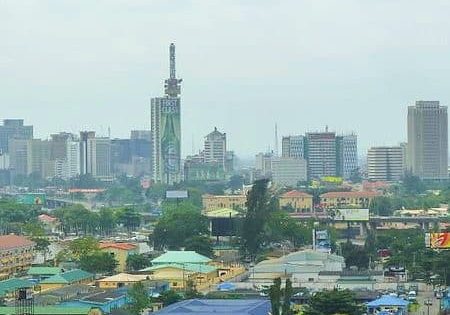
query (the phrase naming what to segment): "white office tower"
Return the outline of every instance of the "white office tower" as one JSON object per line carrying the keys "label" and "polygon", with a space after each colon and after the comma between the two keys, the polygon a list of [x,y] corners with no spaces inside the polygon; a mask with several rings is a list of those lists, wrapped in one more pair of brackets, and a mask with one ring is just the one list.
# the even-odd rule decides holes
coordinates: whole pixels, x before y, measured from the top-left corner
{"label": "white office tower", "polygon": [[446,106],[440,106],[439,101],[416,101],[415,106],[408,106],[408,169],[415,175],[426,180],[448,180],[448,119]]}
{"label": "white office tower", "polygon": [[368,179],[374,181],[385,181],[389,182],[398,181],[402,178],[405,169],[404,160],[404,148],[401,146],[383,146],[381,147],[373,147],[368,150],[367,159],[367,163]]}
{"label": "white office tower", "polygon": [[286,157],[288,158],[280,157],[282,158],[274,158],[272,161],[272,180],[274,184],[278,186],[289,187],[296,187],[299,182],[303,182],[307,180],[307,163],[305,159],[293,158]]}

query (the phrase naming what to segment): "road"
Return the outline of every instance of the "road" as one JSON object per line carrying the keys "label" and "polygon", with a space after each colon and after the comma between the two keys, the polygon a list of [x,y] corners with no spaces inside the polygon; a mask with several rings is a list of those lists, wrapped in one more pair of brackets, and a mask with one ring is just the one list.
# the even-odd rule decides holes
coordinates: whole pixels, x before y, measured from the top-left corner
{"label": "road", "polygon": [[[420,306],[420,307],[417,312],[412,312],[411,315],[437,315],[439,314],[439,310],[440,300],[435,298],[434,295],[433,291],[431,286],[427,286],[427,290],[425,291],[420,291],[418,295],[417,300]],[[433,303],[430,305],[425,305],[425,300],[429,300]]]}

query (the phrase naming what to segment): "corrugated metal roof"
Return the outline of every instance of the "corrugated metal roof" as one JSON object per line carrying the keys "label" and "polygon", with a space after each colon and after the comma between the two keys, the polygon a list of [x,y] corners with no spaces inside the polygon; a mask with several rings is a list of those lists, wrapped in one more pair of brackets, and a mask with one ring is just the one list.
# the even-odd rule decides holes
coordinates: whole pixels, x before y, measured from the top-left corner
{"label": "corrugated metal roof", "polygon": [[32,287],[32,283],[26,280],[15,278],[11,278],[11,279],[0,281],[0,296],[4,296],[9,293],[14,292],[16,289],[21,288],[27,288]]}
{"label": "corrugated metal roof", "polygon": [[182,269],[188,271],[202,273],[209,273],[217,270],[217,268],[216,267],[204,264],[193,264],[189,263],[179,264],[176,263],[172,264],[160,264],[150,267],[146,268],[140,271],[153,271],[165,268],[169,268]]}
{"label": "corrugated metal roof", "polygon": [[152,260],[152,264],[156,264],[187,263],[206,263],[211,261],[211,259],[205,256],[199,254],[194,251],[169,251]]}
{"label": "corrugated metal roof", "polygon": [[80,269],[75,269],[62,273],[58,274],[46,279],[41,282],[43,284],[68,284],[95,277],[90,273]]}
{"label": "corrugated metal roof", "polygon": [[32,267],[28,270],[27,274],[30,275],[54,275],[58,274],[62,272],[61,268],[57,267],[43,267],[37,266],[39,267]]}

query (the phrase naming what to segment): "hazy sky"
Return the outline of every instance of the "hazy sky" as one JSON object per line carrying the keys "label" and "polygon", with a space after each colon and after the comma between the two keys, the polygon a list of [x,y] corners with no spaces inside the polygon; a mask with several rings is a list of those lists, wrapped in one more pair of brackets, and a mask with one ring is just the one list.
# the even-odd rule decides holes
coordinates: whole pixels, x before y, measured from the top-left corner
{"label": "hazy sky", "polygon": [[45,138],[52,132],[93,129],[106,135],[109,125],[113,137],[128,137],[130,129],[150,128],[150,98],[163,94],[163,81],[168,75],[168,44],[175,41],[177,48],[177,75],[182,78],[182,126],[184,155],[192,152],[193,138],[196,151],[201,146],[204,136],[216,126],[228,134],[229,146],[239,155],[252,155],[258,151],[264,151],[274,143],[274,123],[278,123],[279,136],[322,129],[326,126],[339,132],[354,132],[358,134],[361,154],[371,145],[395,144],[406,139],[406,107],[417,99],[440,100],[444,106],[450,102],[450,1],[342,0],[327,1],[323,0],[249,0],[151,1],[115,0],[93,1],[0,0],[0,118],[23,118],[35,127],[35,136]]}

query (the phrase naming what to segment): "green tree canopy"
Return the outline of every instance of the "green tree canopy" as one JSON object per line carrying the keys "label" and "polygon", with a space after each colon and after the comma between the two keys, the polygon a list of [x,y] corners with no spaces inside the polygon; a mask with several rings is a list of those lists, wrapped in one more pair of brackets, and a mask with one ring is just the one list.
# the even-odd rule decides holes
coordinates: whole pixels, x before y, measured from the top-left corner
{"label": "green tree canopy", "polygon": [[136,282],[128,292],[128,296],[130,300],[130,305],[129,303],[128,308],[131,314],[136,315],[140,315],[143,310],[147,308],[151,305],[151,300],[142,282]]}
{"label": "green tree canopy", "polygon": [[150,262],[148,258],[141,254],[133,254],[128,256],[126,260],[127,270],[132,271],[137,271],[145,268],[149,266]]}
{"label": "green tree canopy", "polygon": [[213,257],[213,248],[211,239],[208,236],[204,235],[197,235],[189,238],[185,240],[184,244],[185,250],[189,250],[194,251],[202,255],[209,257]]}
{"label": "green tree canopy", "polygon": [[117,266],[117,262],[114,257],[110,253],[100,251],[96,251],[91,253],[87,254],[81,256],[79,260],[79,267],[82,269],[92,273],[108,274],[112,274]]}
{"label": "green tree canopy", "polygon": [[359,315],[363,313],[363,308],[355,303],[354,296],[352,292],[348,290],[339,290],[336,289],[332,290],[326,290],[318,293],[311,297],[310,301],[303,314],[306,315],[333,315],[338,314],[355,315]]}

